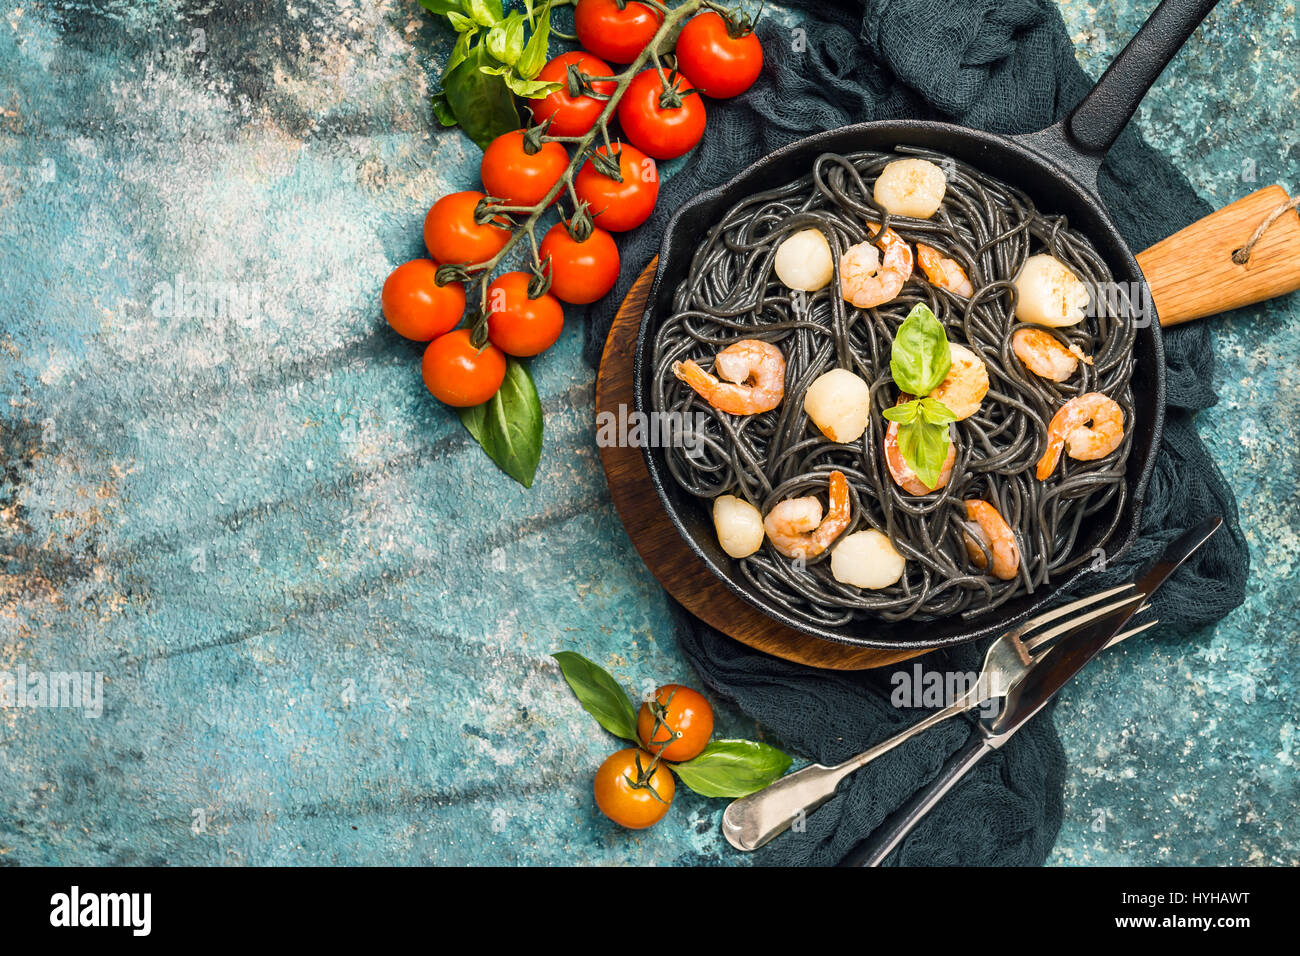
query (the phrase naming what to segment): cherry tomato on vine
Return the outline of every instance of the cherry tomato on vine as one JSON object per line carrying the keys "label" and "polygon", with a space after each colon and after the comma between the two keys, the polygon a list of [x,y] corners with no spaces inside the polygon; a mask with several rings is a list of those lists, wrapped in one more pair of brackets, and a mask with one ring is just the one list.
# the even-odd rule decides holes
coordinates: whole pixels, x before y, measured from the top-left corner
{"label": "cherry tomato on vine", "polygon": [[613,288],[619,273],[620,259],[617,247],[611,235],[603,229],[595,228],[585,240],[578,242],[568,231],[563,223],[557,223],[547,232],[539,246],[539,254],[544,263],[550,257],[551,293],[562,301],[574,304],[586,304],[601,298]]}
{"label": "cherry tomato on vine", "polygon": [[528,298],[528,287],[532,276],[528,273],[515,271],[502,274],[490,284],[487,291],[489,341],[505,353],[519,357],[528,357],[536,355],[547,349],[558,339],[563,327],[563,310],[558,299],[548,292],[535,299]]}
{"label": "cherry tomato on vine", "polygon": [[[568,67],[573,64],[582,73],[588,76],[607,77],[612,75],[612,69],[607,63],[583,51],[569,51],[549,61],[539,74],[537,81],[564,83],[564,88],[540,100],[531,100],[534,119],[539,124],[550,118],[549,134],[557,136],[581,136],[591,130],[606,104],[606,100],[586,95],[571,96],[568,87]],[[592,90],[607,96],[615,90],[617,84],[611,80],[591,83]]]}
{"label": "cherry tomato on vine", "polygon": [[710,97],[725,98],[737,95],[748,89],[758,77],[763,63],[762,45],[750,28],[734,27],[716,12],[707,11],[692,18],[681,31],[675,49],[679,67],[694,80],[698,89]]}
{"label": "cherry tomato on vine", "polygon": [[638,713],[637,732],[642,745],[662,759],[674,762],[689,760],[697,756],[708,743],[713,731],[714,719],[712,708],[702,694],[690,688],[675,683],[658,688],[654,701],[643,703]]}
{"label": "cherry tomato on vine", "polygon": [[633,747],[616,752],[604,761],[596,773],[594,781],[594,793],[597,806],[611,820],[629,829],[644,829],[657,823],[668,812],[675,793],[675,783],[671,771],[661,763],[654,765],[653,771],[648,773],[654,757]]}
{"label": "cherry tomato on vine", "polygon": [[381,303],[383,314],[393,329],[403,337],[417,341],[428,341],[454,328],[464,313],[466,298],[463,283],[454,282],[439,286],[436,282],[437,263],[427,259],[415,259],[398,266],[385,280],[381,295]]}
{"label": "cherry tomato on vine", "polygon": [[[610,231],[626,231],[643,223],[653,211],[659,188],[659,182],[656,163],[634,146],[625,143],[615,146],[622,181],[613,179],[596,169],[590,158],[583,165],[574,180],[575,190],[580,200],[587,202],[598,226]],[[601,146],[595,152],[602,155],[608,155],[607,147]]]}
{"label": "cherry tomato on vine", "polygon": [[506,200],[506,204],[517,206],[533,206],[541,202],[547,193],[562,176],[569,162],[568,154],[560,143],[544,141],[536,152],[529,154],[525,147],[525,130],[515,130],[501,135],[492,141],[485,151],[481,163],[481,179],[488,195]]}
{"label": "cherry tomato on vine", "polygon": [[424,237],[426,246],[432,258],[441,263],[476,264],[489,260],[503,248],[511,236],[510,223],[499,216],[481,224],[475,218],[477,206],[485,197],[483,193],[475,191],[463,191],[441,197],[430,209],[424,221]]}
{"label": "cherry tomato on vine", "polygon": [[633,61],[654,37],[661,23],[661,14],[653,8],[639,2],[626,2],[621,9],[617,0],[578,0],[574,13],[575,29],[581,45],[595,54],[611,62],[623,64]]}
{"label": "cherry tomato on vine", "polygon": [[650,68],[641,72],[631,81],[617,107],[618,119],[627,138],[645,153],[657,159],[671,159],[683,155],[695,146],[704,134],[706,121],[703,99],[695,92],[689,79],[681,73],[669,74],[667,88],[656,69]]}
{"label": "cherry tomato on vine", "polygon": [[455,407],[471,407],[487,401],[499,390],[506,372],[506,359],[500,349],[489,343],[481,351],[473,346],[469,329],[458,329],[434,339],[424,352],[422,363],[422,376],[428,390],[442,402]]}

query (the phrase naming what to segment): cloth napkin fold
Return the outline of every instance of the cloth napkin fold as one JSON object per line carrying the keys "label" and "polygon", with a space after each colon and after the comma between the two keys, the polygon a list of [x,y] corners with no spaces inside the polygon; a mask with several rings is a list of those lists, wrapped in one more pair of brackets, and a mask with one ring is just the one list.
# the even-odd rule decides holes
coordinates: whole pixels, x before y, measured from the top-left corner
{"label": "cloth napkin fold", "polygon": [[[868,0],[838,3],[789,0],[763,17],[758,28],[766,59],[765,71],[750,92],[731,101],[708,101],[709,128],[701,144],[665,179],[655,214],[646,225],[620,241],[625,269],[615,292],[589,311],[585,357],[595,367],[618,303],[657,248],[667,221],[685,199],[726,180],[774,148],[814,132],[862,121],[906,117],[939,118],[998,132],[1027,132],[1046,127],[1067,113],[1090,88],[1058,10],[1050,0]],[[1154,602],[1164,630],[1180,631],[1214,622],[1243,601],[1249,560],[1232,493],[1195,432],[1192,413],[1215,403],[1211,324],[1199,321],[1167,331],[1168,407],[1164,436],[1143,517],[1141,539],[1119,564],[1085,582],[1089,592],[1126,580],[1179,533],[1210,513],[1225,516],[1226,526],[1162,590]],[[829,764],[845,759],[920,718],[920,712],[891,705],[892,675],[913,662],[855,675],[816,670],[763,655],[727,638],[681,611],[677,643],[709,688],[764,724],[781,743],[807,758]],[[1061,823],[1065,756],[1046,710],[1000,751],[983,761],[917,828],[888,862],[908,865],[1038,865],[1047,858]],[[954,720],[922,734],[852,776],[833,799],[807,818],[805,832],[785,835],[758,853],[767,864],[833,864],[932,777],[972,731],[969,722]],[[1170,162],[1141,139],[1132,123],[1107,157],[1100,179],[1101,193],[1131,249],[1140,250],[1211,211]],[[928,671],[978,672],[987,642],[928,654],[917,660]]]}

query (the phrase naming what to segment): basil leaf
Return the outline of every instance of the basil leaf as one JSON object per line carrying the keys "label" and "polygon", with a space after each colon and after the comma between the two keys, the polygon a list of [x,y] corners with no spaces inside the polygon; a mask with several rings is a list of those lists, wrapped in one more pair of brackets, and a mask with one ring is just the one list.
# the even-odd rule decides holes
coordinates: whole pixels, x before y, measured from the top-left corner
{"label": "basil leaf", "polygon": [[477,32],[479,25],[472,19],[460,13],[452,11],[447,14],[448,19],[453,28],[459,33],[473,33]]}
{"label": "basil leaf", "polygon": [[887,408],[881,413],[885,419],[902,424],[910,424],[918,419],[921,414],[921,404],[914,400]]}
{"label": "basil leaf", "polygon": [[444,69],[444,76],[448,74],[467,58],[477,34],[477,26],[471,29],[459,34]]}
{"label": "basil leaf", "polygon": [[488,55],[481,44],[472,48],[455,68],[444,75],[443,86],[452,111],[464,130],[484,150],[498,135],[520,128],[520,122],[513,95],[502,76],[483,72],[482,67],[490,65]]}
{"label": "basil leaf", "polygon": [[946,425],[957,421],[955,414],[943,402],[931,397],[926,397],[918,401],[919,412],[926,422],[935,425]]}
{"label": "basil leaf", "polygon": [[667,764],[686,786],[705,797],[735,798],[749,795],[768,785],[783,775],[793,761],[790,757],[774,747],[759,742],[723,739],[711,741],[698,756],[689,761]]}
{"label": "basil leaf", "polygon": [[573,652],[557,652],[551,656],[559,663],[562,673],[581,705],[607,731],[626,740],[637,741],[636,713],[626,693],[610,674],[583,656]]}
{"label": "basil leaf", "polygon": [[435,117],[443,127],[457,126],[457,120],[450,106],[445,92],[439,91],[432,96],[432,106]]}
{"label": "basil leaf", "polygon": [[462,8],[459,0],[419,0],[420,5],[427,10],[435,14],[449,16],[453,13],[458,11]]}
{"label": "basil leaf", "polygon": [[565,88],[565,84],[558,82],[549,82],[522,78],[515,75],[509,66],[481,67],[484,73],[502,76],[511,91],[520,96],[528,98],[543,98],[551,93]]}
{"label": "basil leaf", "polygon": [[524,49],[524,19],[521,13],[513,12],[504,22],[493,27],[486,36],[484,42],[490,55],[502,63],[513,67],[519,59]]}
{"label": "basil leaf", "polygon": [[890,367],[895,382],[902,391],[921,397],[926,395],[941,384],[951,365],[950,351],[943,326],[931,310],[923,304],[917,304],[909,313],[896,334],[892,345]]}
{"label": "basil leaf", "polygon": [[932,490],[936,487],[949,449],[948,425],[935,425],[920,419],[909,424],[899,426],[897,439],[899,450],[905,461],[925,486]]}
{"label": "basil leaf", "polygon": [[503,11],[500,0],[462,0],[461,7],[467,15],[480,25],[486,27],[494,27],[502,18]]}
{"label": "basil leaf", "polygon": [[[535,79],[545,65],[547,58],[550,29],[550,2],[548,0],[542,7],[532,33],[516,65],[516,69],[520,77],[529,80]],[[532,18],[530,2],[530,22]]]}
{"label": "basil leaf", "polygon": [[487,403],[460,410],[460,418],[465,427],[503,471],[526,488],[531,487],[540,459],[543,430],[541,405],[527,366],[515,358],[508,358],[505,378],[498,392]]}

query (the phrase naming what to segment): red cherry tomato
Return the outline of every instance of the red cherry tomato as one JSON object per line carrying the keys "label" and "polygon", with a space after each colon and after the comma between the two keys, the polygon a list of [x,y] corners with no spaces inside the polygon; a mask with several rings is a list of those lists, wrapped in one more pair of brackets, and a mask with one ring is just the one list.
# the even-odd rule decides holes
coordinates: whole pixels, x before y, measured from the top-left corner
{"label": "red cherry tomato", "polygon": [[547,349],[558,339],[563,327],[563,310],[558,299],[548,292],[535,299],[528,298],[529,273],[515,272],[504,273],[489,285],[487,294],[489,340],[505,353],[519,357],[528,357],[536,355]]}
{"label": "red cherry tomato", "polygon": [[[573,64],[584,75],[606,77],[614,73],[608,64],[584,51],[571,51],[554,58],[542,70],[536,78],[541,81],[563,83],[564,88],[540,100],[531,100],[534,119],[539,124],[548,119],[552,121],[547,131],[554,136],[581,136],[591,130],[607,101],[586,95],[570,96],[568,89],[568,67]],[[590,84],[595,91],[607,95],[614,91],[616,83],[611,80]]]}
{"label": "red cherry tomato", "polygon": [[441,401],[454,407],[469,407],[481,404],[494,396],[503,382],[506,370],[506,359],[500,349],[489,343],[481,350],[475,348],[471,342],[469,329],[457,329],[433,340],[424,352],[422,363],[422,376],[428,390]]}
{"label": "red cherry tomato", "polygon": [[540,244],[539,254],[544,263],[550,257],[551,293],[563,301],[574,304],[586,304],[601,298],[613,288],[619,273],[620,259],[617,247],[611,235],[603,229],[595,228],[583,242],[577,242],[569,233],[562,222],[551,227]]}
{"label": "red cherry tomato", "polygon": [[382,312],[392,328],[400,335],[416,341],[428,341],[454,328],[464,313],[466,298],[463,284],[455,282],[439,286],[436,282],[437,263],[427,259],[416,259],[398,266],[384,282],[381,297]]}
{"label": "red cherry tomato", "polygon": [[[669,76],[669,87],[665,88],[658,71],[652,68],[642,71],[631,81],[617,108],[618,119],[628,139],[645,153],[657,159],[671,159],[683,155],[695,146],[704,134],[706,121],[704,104],[686,76],[680,73]],[[681,105],[663,105],[674,97]]]}
{"label": "red cherry tomato", "polygon": [[[657,198],[659,183],[656,163],[634,146],[624,143],[615,147],[619,157],[621,181],[608,177],[594,167],[590,159],[584,163],[575,179],[575,190],[580,200],[588,202],[598,226],[610,231],[624,231],[634,228],[644,222],[652,212]],[[607,148],[602,145],[595,152],[607,155]]]}
{"label": "red cherry tomato", "polygon": [[608,61],[623,64],[633,61],[654,37],[661,23],[661,13],[642,3],[628,1],[621,10],[616,0],[578,0],[574,13],[575,30],[582,46]]}
{"label": "red cherry tomato", "polygon": [[506,200],[508,205],[533,206],[541,202],[547,193],[562,176],[569,160],[567,152],[559,142],[543,142],[537,152],[530,154],[525,150],[525,134],[522,129],[500,134],[485,150],[481,163],[481,178],[487,194]]}
{"label": "red cherry tomato", "polygon": [[511,234],[510,224],[500,216],[482,225],[475,221],[475,213],[479,202],[486,198],[482,192],[466,191],[447,195],[435,202],[426,216],[424,224],[424,239],[431,257],[440,263],[474,264],[489,260],[503,248]]}
{"label": "red cherry tomato", "polygon": [[763,62],[762,45],[752,31],[747,30],[736,37],[726,21],[717,12],[707,11],[692,18],[682,30],[675,46],[679,68],[694,80],[698,89],[710,97],[721,98],[732,97],[747,90],[759,76]]}

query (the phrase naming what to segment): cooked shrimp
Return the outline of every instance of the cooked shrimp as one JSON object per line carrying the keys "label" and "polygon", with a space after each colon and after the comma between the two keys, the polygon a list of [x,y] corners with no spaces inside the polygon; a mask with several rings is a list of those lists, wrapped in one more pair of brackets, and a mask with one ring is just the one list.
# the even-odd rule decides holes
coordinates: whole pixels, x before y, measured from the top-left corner
{"label": "cooked shrimp", "polygon": [[824,519],[820,499],[811,496],[783,500],[773,507],[764,520],[764,528],[774,548],[786,557],[805,560],[822,554],[848,526],[851,518],[848,482],[841,471],[832,471],[829,477],[829,510]]}
{"label": "cooked shrimp", "polygon": [[780,350],[771,344],[756,340],[746,339],[735,342],[716,355],[713,367],[718,377],[705,371],[693,360],[674,363],[672,370],[676,377],[684,382],[716,409],[735,415],[748,415],[761,413],[777,407],[783,399],[786,362]]}
{"label": "cooked shrimp", "polygon": [[963,298],[970,298],[974,292],[973,286],[963,267],[955,260],[944,256],[936,248],[917,242],[916,247],[916,261],[932,285],[945,289]]}
{"label": "cooked shrimp", "polygon": [[963,420],[974,414],[979,408],[990,386],[986,365],[975,352],[959,344],[949,343],[951,365],[949,371],[939,386],[931,392],[930,396],[946,405],[958,420]]}
{"label": "cooked shrimp", "polygon": [[884,451],[887,466],[893,479],[903,490],[912,495],[921,496],[929,494],[944,487],[950,478],[955,459],[955,444],[950,437],[948,454],[942,467],[935,486],[931,488],[926,485],[906,462],[897,443],[898,423],[890,422],[884,441]]}
{"label": "cooked shrimp", "polygon": [[1079,354],[1064,345],[1053,335],[1040,329],[1021,328],[1012,335],[1012,350],[1029,371],[1038,376],[1054,382],[1063,382],[1072,376],[1078,368]]}
{"label": "cooked shrimp", "polygon": [[987,551],[992,557],[992,575],[1001,580],[1013,580],[1019,571],[1020,554],[1014,535],[1004,519],[994,506],[984,500],[968,500],[964,502],[968,520],[963,534],[969,557],[978,568],[983,569],[989,565]]}
{"label": "cooked shrimp", "polygon": [[1037,478],[1044,481],[1055,470],[1063,447],[1072,458],[1082,461],[1098,460],[1113,452],[1121,443],[1124,430],[1124,416],[1121,407],[1113,400],[1101,393],[1091,392],[1069,400],[1056,412],[1048,426],[1048,447],[1037,464]]}
{"label": "cooked shrimp", "polygon": [[[849,247],[841,258],[839,271],[840,289],[843,298],[857,308],[863,309],[878,306],[896,297],[912,273],[913,257],[910,246],[892,229],[886,229],[883,240],[884,254],[882,259],[880,248],[872,241],[862,242]],[[872,227],[874,235],[879,233],[878,228]]]}

